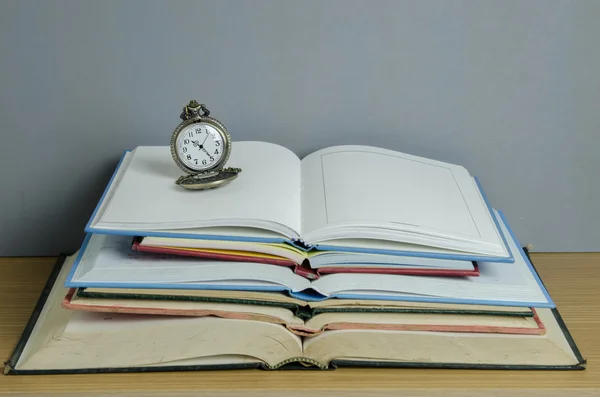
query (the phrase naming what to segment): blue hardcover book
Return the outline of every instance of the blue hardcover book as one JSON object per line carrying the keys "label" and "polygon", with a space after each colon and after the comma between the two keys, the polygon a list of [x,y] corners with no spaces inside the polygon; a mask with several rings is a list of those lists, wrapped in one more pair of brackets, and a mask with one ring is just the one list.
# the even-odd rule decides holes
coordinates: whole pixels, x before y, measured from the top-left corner
{"label": "blue hardcover book", "polygon": [[338,251],[492,262],[513,262],[514,258],[480,184],[464,167],[389,150],[365,146],[336,146],[317,151],[301,159],[291,151],[276,144],[261,142],[235,142],[228,164],[243,170],[236,180],[223,187],[206,191],[187,191],[174,183],[182,173],[172,159],[168,146],[141,147],[125,152],[86,228],[87,233],[177,239],[206,239],[291,245],[307,252],[314,250]]}
{"label": "blue hardcover book", "polygon": [[515,256],[515,261],[510,263],[478,262],[480,275],[476,277],[438,277],[371,274],[333,274],[323,276],[317,280],[308,280],[286,267],[258,263],[199,260],[194,258],[162,256],[130,251],[130,237],[114,235],[89,234],[75,260],[64,286],[76,288],[155,289],[170,290],[212,290],[286,292],[292,297],[306,301],[318,301],[332,298],[474,304],[553,308],[554,304],[525,254],[521,249],[502,214],[495,210],[494,214]]}

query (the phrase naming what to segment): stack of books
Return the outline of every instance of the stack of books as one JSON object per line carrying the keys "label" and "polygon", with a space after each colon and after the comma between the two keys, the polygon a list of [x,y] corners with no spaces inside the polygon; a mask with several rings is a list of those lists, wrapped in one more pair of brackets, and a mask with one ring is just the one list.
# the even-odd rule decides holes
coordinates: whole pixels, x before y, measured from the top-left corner
{"label": "stack of books", "polygon": [[171,157],[169,147],[139,147],[124,154],[86,228],[87,235],[80,250],[59,262],[17,349],[7,365],[8,373],[163,371],[238,368],[300,368],[331,369],[347,366],[460,368],[583,369],[586,364],[527,255],[515,238],[503,213],[491,207],[481,185],[464,167],[384,149],[364,146],[337,146],[319,150],[301,159],[285,147],[263,142],[234,142],[230,163],[243,169],[238,178],[222,188],[190,192],[173,183],[181,174]]}

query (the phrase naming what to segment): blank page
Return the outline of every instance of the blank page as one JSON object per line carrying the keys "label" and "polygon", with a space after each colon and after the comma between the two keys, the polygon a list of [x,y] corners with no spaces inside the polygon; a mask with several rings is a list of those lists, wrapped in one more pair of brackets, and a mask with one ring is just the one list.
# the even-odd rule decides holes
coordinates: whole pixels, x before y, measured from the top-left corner
{"label": "blank page", "polygon": [[175,184],[175,180],[184,173],[174,163],[168,146],[150,147],[139,147],[134,150],[130,162],[104,211],[99,217],[99,223],[91,226],[121,229],[171,229],[194,228],[200,222],[231,220],[230,226],[238,226],[234,220],[261,220],[283,225],[296,231],[300,228],[300,161],[294,153],[282,146],[261,142],[233,142],[231,158],[226,166],[243,168],[241,174],[228,185],[216,189],[201,191],[186,190]]}
{"label": "blank page", "polygon": [[463,167],[405,154],[389,150],[363,146],[337,146],[318,151],[306,157],[302,162],[303,197],[302,234],[307,234],[329,226],[344,225],[349,227],[364,226],[398,229],[447,238],[501,245],[501,241],[488,210],[480,195],[471,175]]}
{"label": "blank page", "polygon": [[434,277],[372,274],[341,274],[327,275],[312,283],[314,289],[326,295],[338,294],[346,298],[350,296],[354,297],[363,296],[372,298],[378,296],[400,298],[416,294],[444,298],[469,300],[464,303],[499,301],[507,303],[532,302],[542,304],[553,304],[549,299],[543,286],[538,282],[533,271],[519,249],[518,244],[509,232],[508,227],[496,211],[499,223],[507,239],[510,248],[515,254],[515,261],[511,263],[478,262],[480,273],[479,277]]}

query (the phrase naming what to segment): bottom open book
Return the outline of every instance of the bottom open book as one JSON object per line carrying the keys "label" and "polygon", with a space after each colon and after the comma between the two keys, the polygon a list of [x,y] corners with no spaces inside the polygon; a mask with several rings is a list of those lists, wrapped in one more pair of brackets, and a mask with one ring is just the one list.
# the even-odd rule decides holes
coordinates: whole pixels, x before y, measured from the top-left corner
{"label": "bottom open book", "polygon": [[[84,295],[77,300],[73,295],[75,291],[63,286],[74,257],[62,258],[57,264],[40,298],[33,314],[11,358],[5,364],[5,374],[135,372],[250,368],[273,369],[333,369],[346,366],[509,369],[584,369],[585,363],[557,310],[549,308],[522,308],[518,309],[469,306],[466,314],[460,314],[456,304],[449,309],[443,305],[421,305],[414,311],[415,304],[396,302],[394,308],[384,313],[363,313],[359,310],[352,316],[346,307],[336,313],[335,305],[306,321],[264,308],[255,309],[263,315],[253,318],[252,310],[245,308],[244,315],[234,316],[235,306],[222,306],[209,302],[189,302],[180,307],[177,315],[145,315],[143,310],[168,308],[175,303],[140,301],[133,308],[98,312],[102,302],[113,308],[119,304],[109,300],[99,302]],[[449,315],[442,320],[437,317],[446,311]],[[437,323],[445,325],[447,329],[436,327]]]}

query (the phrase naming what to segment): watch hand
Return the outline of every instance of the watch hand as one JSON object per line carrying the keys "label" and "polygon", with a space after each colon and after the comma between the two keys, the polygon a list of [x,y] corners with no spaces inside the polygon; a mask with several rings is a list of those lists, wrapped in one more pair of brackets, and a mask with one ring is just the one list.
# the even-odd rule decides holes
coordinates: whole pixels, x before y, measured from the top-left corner
{"label": "watch hand", "polygon": [[202,146],[202,150],[209,156],[210,156],[209,152],[203,147]]}
{"label": "watch hand", "polygon": [[198,146],[200,150],[201,148],[202,150],[202,145],[200,144],[199,143],[196,139],[195,141],[192,141],[193,145],[194,146]]}
{"label": "watch hand", "polygon": [[209,133],[207,130],[206,133],[207,134],[203,142],[201,147],[202,147],[208,138],[209,134]]}

